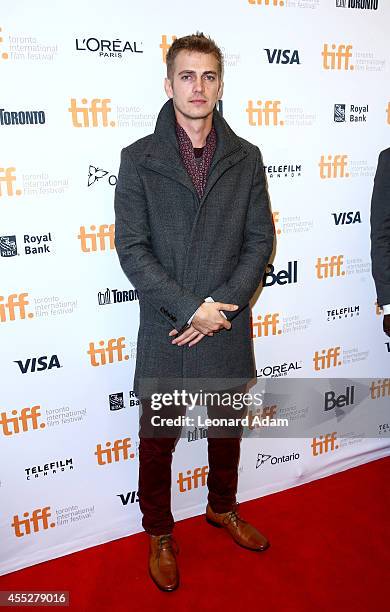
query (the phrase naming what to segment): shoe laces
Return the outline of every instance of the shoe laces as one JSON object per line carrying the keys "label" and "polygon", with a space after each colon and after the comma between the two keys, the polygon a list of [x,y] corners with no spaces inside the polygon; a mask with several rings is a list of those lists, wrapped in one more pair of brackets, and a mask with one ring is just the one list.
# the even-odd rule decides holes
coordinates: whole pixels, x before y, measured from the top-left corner
{"label": "shoe laces", "polygon": [[239,516],[238,511],[239,503],[237,502],[232,510],[228,512],[226,516],[223,520],[224,524],[228,524],[231,522],[236,526],[238,526],[239,522],[246,523],[246,521]]}
{"label": "shoe laces", "polygon": [[162,551],[163,550],[167,550],[165,549],[171,548],[175,554],[178,554],[179,550],[178,544],[177,543],[173,536],[169,534],[165,535],[164,535],[159,538],[157,556],[159,558]]}

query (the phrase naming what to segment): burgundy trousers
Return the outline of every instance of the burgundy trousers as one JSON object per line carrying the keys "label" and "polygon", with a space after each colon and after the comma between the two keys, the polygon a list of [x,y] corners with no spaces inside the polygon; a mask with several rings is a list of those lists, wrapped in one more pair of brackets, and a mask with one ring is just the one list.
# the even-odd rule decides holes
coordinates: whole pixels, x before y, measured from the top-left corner
{"label": "burgundy trousers", "polygon": [[[140,417],[139,474],[139,486],[138,491],[140,508],[143,515],[142,524],[145,531],[151,535],[160,535],[172,533],[174,522],[171,510],[171,470],[173,453],[181,432],[181,427],[169,427],[169,436],[162,438],[159,430],[154,436],[150,423],[150,417],[156,415],[156,411],[152,410],[150,400],[141,400],[142,412]],[[239,426],[209,426],[208,431],[208,457],[209,467],[207,480],[209,504],[214,512],[221,513],[230,511],[235,506],[238,480],[238,469],[243,428]],[[207,404],[208,418],[242,418],[246,413],[246,407],[238,409],[229,406],[211,405]],[[162,417],[185,415],[186,407],[175,407],[174,415],[171,408],[168,413],[163,409],[157,413]],[[229,390],[230,395],[243,391],[243,387]]]}

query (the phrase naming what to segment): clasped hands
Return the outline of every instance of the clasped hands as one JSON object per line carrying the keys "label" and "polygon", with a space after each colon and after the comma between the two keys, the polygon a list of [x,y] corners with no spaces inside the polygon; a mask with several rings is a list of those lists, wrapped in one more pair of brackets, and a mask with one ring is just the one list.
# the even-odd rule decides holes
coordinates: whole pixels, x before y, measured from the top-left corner
{"label": "clasped hands", "polygon": [[[198,343],[206,336],[212,336],[219,331],[223,329],[231,330],[231,322],[225,319],[219,311],[234,311],[238,309],[238,305],[218,302],[205,302],[200,305],[189,326],[179,337],[172,340],[172,344],[180,346],[187,344],[192,346]],[[178,335],[178,330],[174,329],[168,335],[172,337]]]}

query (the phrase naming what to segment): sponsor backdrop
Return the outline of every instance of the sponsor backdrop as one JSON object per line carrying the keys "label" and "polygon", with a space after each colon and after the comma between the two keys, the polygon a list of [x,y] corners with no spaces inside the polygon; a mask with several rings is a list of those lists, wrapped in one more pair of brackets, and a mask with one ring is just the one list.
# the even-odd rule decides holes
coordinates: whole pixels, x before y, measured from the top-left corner
{"label": "sponsor backdrop", "polygon": [[[115,0],[108,9],[104,1],[63,3],[18,1],[2,11],[0,25],[0,70],[2,85],[0,104],[0,269],[1,393],[0,416],[0,573],[5,573],[141,531],[137,491],[138,455],[138,403],[132,388],[138,324],[138,296],[120,268],[115,250],[113,201],[121,148],[153,131],[157,114],[164,101],[165,54],[174,38],[201,29],[215,38],[225,54],[225,90],[221,111],[236,133],[261,147],[277,233],[277,249],[252,310],[252,331],[260,390],[270,389],[265,402],[250,414],[286,417],[294,424],[294,435],[252,423],[242,443],[239,500],[246,500],[312,480],[388,454],[390,449],[388,420],[390,344],[384,335],[370,270],[369,243],[369,206],[378,154],[390,142],[389,50],[385,26],[390,20],[390,4],[384,0],[227,0],[223,4],[200,0],[195,5],[177,0],[163,3],[151,0],[144,5]],[[207,428],[191,426],[179,443],[173,461],[173,506],[177,520],[204,512],[207,489]]]}

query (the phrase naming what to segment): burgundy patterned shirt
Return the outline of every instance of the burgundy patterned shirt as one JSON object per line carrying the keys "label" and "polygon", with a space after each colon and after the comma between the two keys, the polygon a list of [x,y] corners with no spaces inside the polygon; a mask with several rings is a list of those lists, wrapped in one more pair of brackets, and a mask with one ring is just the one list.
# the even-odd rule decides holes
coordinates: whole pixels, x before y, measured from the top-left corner
{"label": "burgundy patterned shirt", "polygon": [[206,144],[203,148],[203,154],[199,155],[199,149],[197,149],[197,155],[195,156],[194,148],[190,139],[185,130],[176,122],[176,131],[179,147],[180,154],[184,165],[191,179],[200,198],[203,196],[211,163],[216,147],[216,132],[213,125],[206,139]]}

